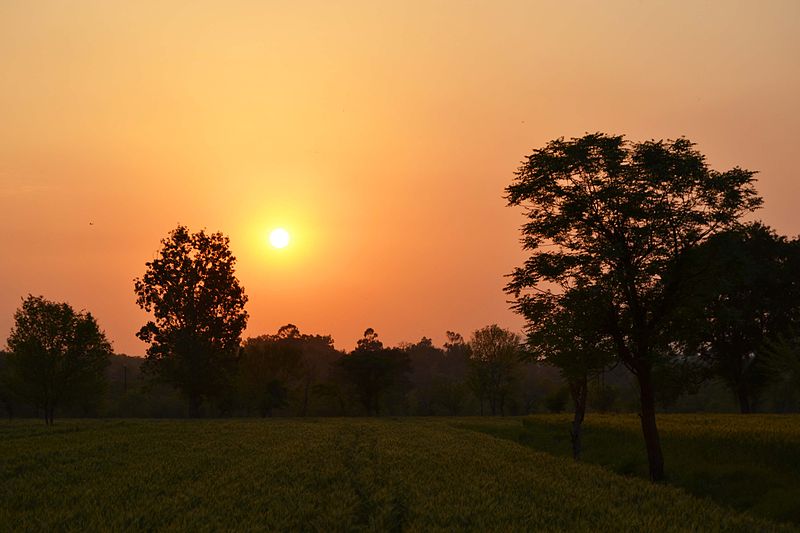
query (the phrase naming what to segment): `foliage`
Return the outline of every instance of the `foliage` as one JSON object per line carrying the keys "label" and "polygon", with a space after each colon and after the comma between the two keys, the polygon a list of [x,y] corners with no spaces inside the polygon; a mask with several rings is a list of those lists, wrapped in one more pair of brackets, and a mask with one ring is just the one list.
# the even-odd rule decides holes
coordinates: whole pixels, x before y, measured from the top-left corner
{"label": "foliage", "polygon": [[219,397],[228,386],[248,316],[244,308],[247,298],[234,273],[235,259],[229,248],[229,239],[220,233],[207,234],[204,230],[193,234],[185,226],[179,226],[164,239],[157,258],[147,263],[144,277],[134,280],[138,305],[155,317],[141,328],[137,336],[149,345],[145,369],[177,388],[188,398],[191,414],[197,417],[202,401]]}
{"label": "foliage", "polygon": [[10,351],[6,363],[8,367],[4,377],[5,384],[13,391],[15,396],[32,404],[43,412],[46,423],[52,424],[56,408],[77,403],[87,404],[97,400],[105,384],[103,372],[108,364],[111,346],[92,315],[87,312],[76,312],[69,304],[53,302],[40,297],[28,296],[14,315],[14,324],[7,342]]}
{"label": "foliage", "polygon": [[471,356],[468,382],[470,387],[481,402],[481,414],[483,414],[483,402],[488,401],[492,415],[505,414],[506,402],[513,386],[518,377],[517,372],[521,355],[521,340],[518,334],[502,328],[495,324],[476,330],[472,335],[469,343]]}
{"label": "foliage", "polygon": [[264,416],[271,415],[274,409],[289,406],[290,402],[295,404],[295,411],[302,416],[307,415],[313,389],[329,377],[328,367],[341,355],[333,346],[333,339],[329,336],[302,334],[294,324],[288,324],[281,327],[275,335],[265,335],[248,339],[244,344],[238,367],[238,382],[240,399],[247,408],[254,408]]}
{"label": "foliage", "polygon": [[661,357],[669,356],[669,323],[694,274],[688,267],[687,255],[709,238],[736,225],[740,217],[762,203],[753,186],[754,173],[737,167],[722,173],[709,169],[704,157],[689,140],[630,142],[621,137],[597,133],[570,140],[557,139],[529,155],[518,170],[512,184],[506,189],[509,206],[524,206],[526,221],[522,228],[523,249],[531,254],[522,266],[514,270],[506,290],[516,297],[515,309],[522,313],[566,291],[592,287],[599,293],[597,312],[605,322],[608,334],[613,340],[617,358],[636,376],[640,386],[641,418],[652,478],[659,481],[663,476],[663,463],[655,417],[655,394],[651,372]]}
{"label": "foliage", "polygon": [[800,269],[800,247],[758,222],[716,236],[703,245],[694,259],[708,272],[695,292],[701,305],[689,305],[688,320],[692,327],[687,329],[694,337],[695,348],[707,363],[713,373],[723,381],[736,398],[743,414],[752,411],[769,379],[760,361],[762,352],[768,339],[783,335],[794,325],[800,325],[800,285],[797,280]]}
{"label": "foliage", "polygon": [[[456,427],[451,420],[424,419],[380,420],[355,419],[273,420],[132,421],[86,421],[63,423],[58,430],[44,431],[28,422],[0,424],[0,523],[10,531],[96,530],[285,531],[623,531],[788,531],[769,521],[739,513],[672,487],[657,486],[635,478],[625,478],[592,465],[576,464],[520,446],[516,443]],[[520,425],[519,420],[484,419],[487,423]],[[752,436],[763,443],[763,433]]]}
{"label": "foliage", "polygon": [[408,354],[397,348],[384,348],[382,342],[378,340],[378,336],[372,328],[368,328],[364,333],[363,338],[358,341],[356,349],[349,354],[342,356],[337,363],[342,373],[342,377],[358,399],[368,415],[379,415],[385,399],[392,392],[407,389],[408,385],[407,376],[411,370]]}

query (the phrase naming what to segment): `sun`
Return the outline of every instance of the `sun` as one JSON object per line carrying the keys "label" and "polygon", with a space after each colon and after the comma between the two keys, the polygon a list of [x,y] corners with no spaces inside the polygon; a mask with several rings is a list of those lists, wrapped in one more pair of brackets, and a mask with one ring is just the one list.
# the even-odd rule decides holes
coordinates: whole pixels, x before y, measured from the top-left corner
{"label": "sun", "polygon": [[276,228],[270,233],[269,237],[269,241],[271,245],[275,248],[280,249],[284,248],[288,245],[290,241],[290,237],[289,232],[282,228]]}

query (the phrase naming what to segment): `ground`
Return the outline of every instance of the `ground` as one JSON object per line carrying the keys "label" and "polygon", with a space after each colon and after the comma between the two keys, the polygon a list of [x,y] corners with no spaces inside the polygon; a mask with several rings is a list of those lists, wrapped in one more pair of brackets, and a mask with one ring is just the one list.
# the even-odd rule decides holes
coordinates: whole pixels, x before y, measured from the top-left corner
{"label": "ground", "polygon": [[[50,429],[38,421],[0,422],[0,523],[15,531],[159,529],[185,530],[430,531],[442,530],[505,531],[556,530],[613,531],[626,530],[656,531],[763,531],[792,529],[792,522],[715,497],[711,499],[679,484],[657,486],[635,476],[616,474],[614,465],[577,464],[556,449],[566,427],[564,417],[493,418],[204,420],[198,421],[60,420]],[[752,447],[752,455],[782,450],[797,457],[797,418],[780,419],[772,426],[758,426],[758,417],[748,417],[738,430],[733,420],[689,418],[669,418],[664,424],[665,450],[669,450],[671,425],[695,427],[696,446],[718,447],[729,441]],[[632,417],[601,417],[587,433],[587,461],[604,463],[589,454],[592,448],[608,445],[597,436],[616,431],[632,444],[637,441],[635,433],[629,433]],[[764,462],[751,457],[749,461],[761,472]]]}

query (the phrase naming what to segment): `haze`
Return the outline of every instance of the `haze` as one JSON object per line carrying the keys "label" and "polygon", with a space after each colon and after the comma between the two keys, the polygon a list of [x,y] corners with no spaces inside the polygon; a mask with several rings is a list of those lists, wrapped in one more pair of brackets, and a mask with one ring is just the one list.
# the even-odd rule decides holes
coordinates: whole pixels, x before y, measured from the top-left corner
{"label": "haze", "polygon": [[[0,336],[4,341],[22,297],[31,293],[93,311],[118,352],[141,355],[146,347],[133,336],[147,318],[135,304],[132,281],[159,249],[159,240],[179,223],[228,234],[238,262],[238,275],[250,298],[248,336],[271,332],[290,321],[308,333],[333,334],[338,347],[350,349],[366,327],[374,327],[388,344],[431,336],[440,343],[447,329],[464,333],[492,322],[519,330],[523,322],[508,309],[504,276],[523,258],[518,241],[521,214],[504,206],[503,192],[521,158],[550,139],[596,131],[625,134],[634,139],[689,137],[719,170],[735,165],[758,170],[765,206],[757,216],[784,234],[798,234],[796,154],[800,130],[800,2],[398,2],[394,3],[270,2],[4,2],[0,6],[0,155]],[[289,247],[278,251],[267,244],[270,230],[284,226],[293,236]]]}

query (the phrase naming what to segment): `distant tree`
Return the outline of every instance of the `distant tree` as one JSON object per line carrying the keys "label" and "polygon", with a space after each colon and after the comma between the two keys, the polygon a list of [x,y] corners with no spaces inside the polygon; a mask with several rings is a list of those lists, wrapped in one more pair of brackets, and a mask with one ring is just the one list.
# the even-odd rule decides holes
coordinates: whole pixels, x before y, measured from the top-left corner
{"label": "distant tree", "polygon": [[718,235],[706,242],[696,255],[696,260],[708,272],[695,292],[704,300],[688,317],[697,342],[696,350],[734,395],[742,413],[750,413],[768,379],[760,360],[765,341],[784,334],[795,324],[800,325],[800,261],[792,256],[797,248],[786,239],[760,223],[756,223]]}
{"label": "distant tree", "polygon": [[274,409],[285,407],[288,401],[289,389],[300,380],[303,372],[303,360],[301,348],[283,340],[263,336],[249,339],[245,342],[239,362],[239,388],[242,400],[248,408],[255,408],[262,417],[271,416]]}
{"label": "distant tree", "polygon": [[291,403],[297,415],[304,416],[308,413],[312,392],[316,390],[327,394],[331,389],[317,387],[328,379],[328,368],[341,354],[333,347],[333,339],[329,336],[303,334],[294,324],[288,324],[281,327],[275,335],[265,335],[246,340],[239,364],[239,381],[244,399],[250,406],[258,398],[279,400],[260,404],[271,408],[261,413],[269,413],[273,407],[285,407]]}
{"label": "distant tree", "polygon": [[471,362],[470,381],[470,387],[481,402],[481,414],[483,414],[483,400],[488,401],[492,415],[505,414],[506,401],[517,377],[517,371],[521,354],[521,339],[517,334],[502,328],[497,325],[490,325],[475,331],[470,339]]}
{"label": "distant tree", "polygon": [[427,416],[434,414],[436,398],[435,399],[434,382],[440,382],[440,368],[444,361],[444,351],[434,346],[431,338],[424,337],[417,343],[401,345],[401,349],[408,355],[411,368],[410,380],[415,400],[414,413]]}
{"label": "distant tree", "polygon": [[792,328],[787,331],[767,340],[762,348],[762,364],[764,373],[771,383],[784,390],[784,396],[790,397],[794,395],[795,400],[800,399],[800,333],[796,328]]}
{"label": "distant tree", "polygon": [[145,264],[147,268],[143,277],[135,280],[135,290],[138,305],[155,316],[136,334],[140,339],[150,344],[144,369],[180,390],[188,399],[190,416],[198,417],[203,401],[217,397],[228,387],[230,378],[235,368],[237,354],[248,316],[244,308],[247,298],[234,273],[235,259],[229,248],[229,239],[220,233],[207,234],[204,230],[193,234],[185,226],[177,226],[162,243],[162,247],[157,258]]}
{"label": "distant tree", "polygon": [[104,374],[111,352],[111,346],[92,315],[87,312],[76,312],[69,304],[52,302],[41,297],[28,296],[14,315],[14,324],[7,342],[10,352],[7,358],[8,381],[16,396],[32,404],[43,411],[46,424],[52,425],[56,408],[63,406],[98,398],[105,384]]}
{"label": "distant tree", "polygon": [[12,391],[12,384],[10,378],[7,362],[8,353],[0,350],[0,402],[5,410],[9,419],[13,419],[15,412],[15,401],[16,399]]}
{"label": "distant tree", "polygon": [[637,378],[640,394],[641,424],[647,451],[651,480],[660,481],[664,475],[663,458],[656,421],[656,397],[652,371],[660,356],[668,352],[659,348],[667,343],[669,318],[685,294],[685,288],[694,273],[688,268],[687,255],[713,235],[734,227],[741,216],[762,204],[753,186],[754,172],[736,168],[722,173],[709,169],[704,156],[695,150],[689,140],[630,142],[621,137],[597,133],[574,139],[552,141],[526,158],[506,192],[509,206],[524,206],[527,220],[522,228],[523,248],[531,254],[522,266],[514,270],[506,290],[517,298],[518,304],[577,286],[599,286],[608,297],[596,311],[606,317],[617,357]]}
{"label": "distant tree", "polygon": [[408,375],[411,370],[408,355],[398,348],[385,348],[372,328],[368,328],[365,332],[363,338],[358,341],[356,349],[349,354],[342,356],[337,363],[341,371],[343,379],[349,385],[364,408],[368,415],[380,415],[382,403],[387,395],[394,390],[408,388]]}
{"label": "distant tree", "polygon": [[558,368],[569,389],[574,404],[574,415],[570,433],[574,459],[580,459],[582,447],[581,438],[587,403],[589,379],[597,376],[614,363],[613,345],[608,334],[604,315],[596,310],[604,297],[596,287],[571,288],[560,295],[548,294],[539,298],[520,301],[516,309],[527,319],[527,357],[535,361],[544,362]]}

